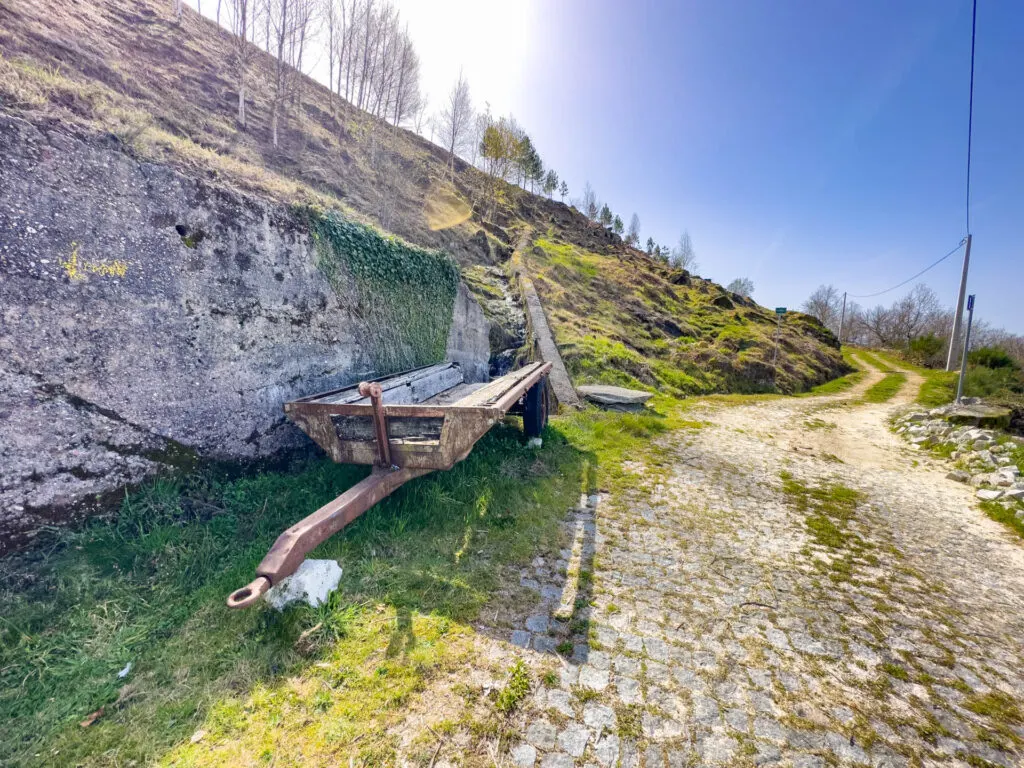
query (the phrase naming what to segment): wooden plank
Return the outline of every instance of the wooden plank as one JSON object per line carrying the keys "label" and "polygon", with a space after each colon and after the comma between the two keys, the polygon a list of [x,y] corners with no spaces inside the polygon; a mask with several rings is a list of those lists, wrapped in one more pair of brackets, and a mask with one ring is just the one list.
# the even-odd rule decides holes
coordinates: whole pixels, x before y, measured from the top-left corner
{"label": "wooden plank", "polygon": [[533,363],[517,371],[512,372],[493,381],[454,404],[458,406],[488,406],[500,401],[505,395],[515,389],[523,380],[527,379],[537,371],[545,363]]}
{"label": "wooden plank", "polygon": [[[454,363],[442,363],[395,376],[379,380],[382,390],[382,399],[385,404],[415,404],[463,382],[464,378],[461,367]],[[307,402],[325,404],[368,404],[370,400],[359,395],[356,384],[346,389],[303,400]]]}
{"label": "wooden plank", "polygon": [[[393,440],[439,441],[445,418],[392,417],[387,420],[389,438]],[[333,416],[332,419],[338,439],[344,441],[376,442],[376,434],[372,417],[356,416]]]}

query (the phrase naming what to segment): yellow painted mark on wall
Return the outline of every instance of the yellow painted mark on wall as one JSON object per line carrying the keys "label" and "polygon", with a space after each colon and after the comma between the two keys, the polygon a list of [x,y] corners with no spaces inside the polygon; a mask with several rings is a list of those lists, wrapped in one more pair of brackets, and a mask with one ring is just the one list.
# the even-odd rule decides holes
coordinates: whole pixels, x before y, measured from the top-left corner
{"label": "yellow painted mark on wall", "polygon": [[89,274],[94,274],[105,277],[125,277],[130,263],[122,260],[92,262],[79,258],[79,245],[75,241],[72,245],[71,255],[65,260],[61,260],[60,264],[69,280],[74,281],[84,279]]}

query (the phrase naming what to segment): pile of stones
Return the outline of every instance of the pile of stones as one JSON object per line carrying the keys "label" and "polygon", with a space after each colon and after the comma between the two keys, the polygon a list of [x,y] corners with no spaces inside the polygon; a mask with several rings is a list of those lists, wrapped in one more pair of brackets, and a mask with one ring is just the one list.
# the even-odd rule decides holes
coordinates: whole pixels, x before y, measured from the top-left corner
{"label": "pile of stones", "polygon": [[1011,454],[1024,444],[1024,438],[1009,435],[1000,429],[977,426],[985,420],[969,416],[968,410],[950,405],[926,411],[914,411],[897,418],[894,423],[895,431],[905,437],[914,449],[926,449],[941,446],[952,446],[949,458],[956,466],[946,477],[977,487],[976,497],[985,501],[999,501],[1009,506],[1021,506],[1016,516],[1024,521],[1024,479]]}

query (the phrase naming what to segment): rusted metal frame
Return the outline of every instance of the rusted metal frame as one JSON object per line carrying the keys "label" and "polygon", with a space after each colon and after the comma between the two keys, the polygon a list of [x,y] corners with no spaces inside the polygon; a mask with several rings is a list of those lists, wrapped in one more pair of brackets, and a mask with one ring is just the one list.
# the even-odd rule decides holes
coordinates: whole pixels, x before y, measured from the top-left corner
{"label": "rusted metal frame", "polygon": [[431,469],[376,469],[366,478],[315,512],[292,526],[281,534],[256,569],[257,579],[228,596],[227,605],[231,608],[243,608],[253,604],[271,587],[295,572],[311,550],[346,526],[406,482],[428,473]]}
{"label": "rusted metal frame", "polygon": [[383,468],[392,467],[392,458],[387,423],[387,417],[382,405],[382,390],[380,384],[375,382],[361,382],[358,387],[359,395],[371,398],[372,413],[375,430],[378,453],[378,466]]}

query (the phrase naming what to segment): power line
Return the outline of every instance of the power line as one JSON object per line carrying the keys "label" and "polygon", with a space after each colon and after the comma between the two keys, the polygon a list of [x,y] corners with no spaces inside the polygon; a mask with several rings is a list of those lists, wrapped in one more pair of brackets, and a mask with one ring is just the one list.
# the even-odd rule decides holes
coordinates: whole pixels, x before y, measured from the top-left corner
{"label": "power line", "polygon": [[864,295],[859,295],[849,294],[850,298],[873,298],[890,292],[904,286],[932,269],[960,250],[966,242],[966,237],[956,247],[924,269],[900,283],[884,290]]}
{"label": "power line", "polygon": [[974,0],[972,14],[972,28],[971,51],[969,102],[969,117],[967,151],[966,207],[966,231],[970,234],[970,189],[971,167],[971,152],[973,120],[973,91],[974,77],[977,0]]}

